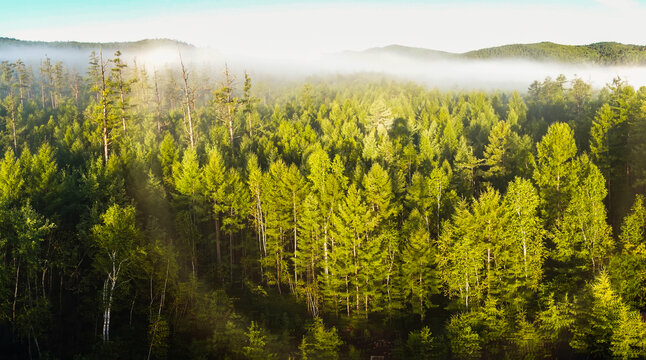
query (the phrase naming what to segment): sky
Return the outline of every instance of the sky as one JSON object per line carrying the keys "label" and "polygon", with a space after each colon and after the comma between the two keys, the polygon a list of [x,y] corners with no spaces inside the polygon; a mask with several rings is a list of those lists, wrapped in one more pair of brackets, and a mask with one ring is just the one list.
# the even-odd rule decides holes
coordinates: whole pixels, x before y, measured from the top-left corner
{"label": "sky", "polygon": [[58,41],[134,41],[146,38],[171,38],[232,55],[254,56],[270,58],[323,54],[397,44],[455,52],[461,52],[504,44],[549,41],[565,44],[586,44],[603,41],[613,41],[636,44],[646,44],[646,0],[578,0],[572,1],[538,0],[510,1],[499,0],[371,1],[356,1],[224,0],[217,1],[157,0],[114,0],[106,1],[84,0],[0,0],[0,36],[29,40]]}

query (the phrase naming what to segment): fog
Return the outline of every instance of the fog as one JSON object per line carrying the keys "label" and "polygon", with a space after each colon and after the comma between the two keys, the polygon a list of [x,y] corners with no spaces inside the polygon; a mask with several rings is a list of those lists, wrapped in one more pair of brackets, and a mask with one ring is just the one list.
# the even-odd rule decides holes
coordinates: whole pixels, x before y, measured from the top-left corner
{"label": "fog", "polygon": [[[247,71],[252,74],[288,80],[298,80],[314,76],[349,75],[361,73],[380,74],[397,79],[417,82],[432,88],[466,90],[471,89],[494,90],[526,90],[533,81],[541,81],[547,77],[555,78],[562,73],[569,79],[577,77],[589,83],[595,88],[601,88],[618,76],[636,87],[646,86],[646,66],[605,66],[586,64],[571,64],[518,60],[464,60],[424,59],[385,53],[348,52],[315,56],[279,56],[267,57],[260,54],[253,56],[229,56],[207,48],[198,48],[181,44],[167,44],[163,45],[134,49],[127,46],[121,50],[123,59],[131,66],[136,59],[137,65],[151,71],[168,67],[178,67],[180,52],[187,67],[204,69],[209,68],[218,73],[226,63],[235,72]],[[14,61],[19,58],[31,65],[37,77],[40,63],[47,55],[53,62],[61,61],[68,67],[83,75],[87,70],[91,47],[82,47],[5,45],[0,48],[0,60]],[[116,48],[113,44],[105,44],[103,48],[104,59],[111,58]]]}
{"label": "fog", "polygon": [[471,89],[494,90],[526,90],[531,83],[537,80],[541,81],[548,77],[555,78],[562,74],[568,79],[579,78],[592,85],[593,88],[601,88],[617,77],[627,81],[635,87],[646,86],[646,66],[605,66],[589,64],[570,64],[551,62],[506,59],[502,60],[419,60],[397,55],[383,55],[349,56],[345,54],[334,54],[320,57],[304,58],[297,61],[289,59],[276,60],[248,59],[239,59],[239,63],[247,63],[249,67],[255,70],[291,77],[314,75],[347,75],[361,73],[384,74],[398,79],[414,81],[433,88],[467,90]]}

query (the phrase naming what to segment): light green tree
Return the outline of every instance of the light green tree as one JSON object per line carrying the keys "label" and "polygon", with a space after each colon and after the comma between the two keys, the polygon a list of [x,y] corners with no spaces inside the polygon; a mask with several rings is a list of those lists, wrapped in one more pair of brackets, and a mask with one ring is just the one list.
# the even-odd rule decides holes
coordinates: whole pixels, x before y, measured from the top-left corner
{"label": "light green tree", "polygon": [[572,161],[577,151],[572,131],[568,125],[563,123],[555,123],[549,127],[547,133],[537,145],[537,165],[533,175],[534,180],[538,186],[542,205],[543,215],[548,225],[552,225],[556,220],[561,218],[569,201],[571,176],[572,176]]}
{"label": "light green tree", "polygon": [[101,223],[94,226],[92,231],[96,252],[94,263],[95,268],[105,276],[102,293],[102,307],[103,317],[102,338],[104,342],[110,340],[110,331],[112,308],[116,289],[126,268],[134,263],[137,256],[141,254],[142,250],[139,246],[140,234],[135,221],[135,208],[131,206],[123,207],[114,203],[101,217]]}
{"label": "light green tree", "polygon": [[571,200],[562,217],[557,223],[557,230],[553,240],[556,246],[555,258],[566,263],[570,271],[580,268],[594,272],[601,270],[606,265],[610,254],[614,247],[614,242],[611,236],[611,229],[606,220],[606,212],[603,200],[606,196],[605,181],[597,167],[588,161],[587,156],[583,156],[577,163],[577,174],[582,182],[573,189]]}
{"label": "light green tree", "polygon": [[326,329],[321,318],[315,316],[313,323],[308,326],[306,335],[303,338],[299,347],[301,354],[302,360],[333,360],[339,358],[339,348],[343,343],[340,339],[335,328]]}

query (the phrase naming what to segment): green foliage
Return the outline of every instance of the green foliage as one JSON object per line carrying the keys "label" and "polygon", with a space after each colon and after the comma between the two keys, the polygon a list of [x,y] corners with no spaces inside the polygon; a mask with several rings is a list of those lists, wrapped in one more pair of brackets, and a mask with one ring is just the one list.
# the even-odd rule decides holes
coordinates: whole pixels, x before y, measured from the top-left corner
{"label": "green foliage", "polygon": [[614,246],[614,242],[611,236],[611,229],[606,220],[606,211],[602,201],[606,196],[605,181],[597,167],[589,162],[584,155],[578,164],[581,184],[574,187],[571,200],[561,220],[557,222],[558,229],[555,234],[554,241],[556,245],[556,251],[555,258],[560,261],[568,262],[573,265],[570,270],[582,269],[595,272],[604,267]]}
{"label": "green foliage", "polygon": [[611,260],[609,270],[618,291],[626,301],[632,305],[642,308],[646,301],[646,293],[643,285],[646,280],[646,243],[644,240],[644,231],[646,224],[646,211],[643,196],[637,195],[630,213],[626,215],[622,224],[618,244],[621,248],[620,252],[615,254]]}
{"label": "green foliage", "polygon": [[[108,358],[358,358],[371,355],[416,358],[644,357],[642,312],[645,297],[644,203],[640,195],[646,182],[644,156],[646,89],[636,90],[619,79],[597,93],[581,79],[551,78],[531,84],[526,93],[441,91],[362,75],[312,80],[309,84],[251,82],[248,73],[239,84],[227,69],[213,92],[210,72],[186,62],[183,74],[171,67],[157,69],[153,76],[121,55],[101,61],[101,54],[92,58],[87,78],[46,59],[36,75],[23,63],[0,62],[0,152],[0,327],[10,358],[40,356]],[[187,127],[190,110],[195,132]]]}
{"label": "green foliage", "polygon": [[303,338],[299,347],[301,354],[301,358],[304,360],[332,359],[330,360],[338,359],[338,354],[339,348],[343,343],[338,337],[336,329],[333,327],[328,330],[325,327],[321,318],[315,317],[313,323],[308,327],[306,335]]}
{"label": "green foliage", "polygon": [[609,357],[610,353],[610,347],[614,330],[617,326],[622,305],[622,299],[612,290],[609,277],[606,272],[601,272],[589,288],[590,294],[588,301],[590,301],[589,307],[582,311],[579,320],[582,323],[576,325],[570,345],[575,349],[598,357]]}
{"label": "green foliage", "polygon": [[626,306],[621,306],[619,313],[619,317],[618,322],[613,330],[610,349],[614,357],[622,359],[632,359],[643,358],[646,354],[646,324],[642,318],[638,311],[632,311]]}
{"label": "green foliage", "polygon": [[475,359],[480,358],[482,347],[482,340],[478,333],[474,331],[471,325],[472,316],[468,313],[453,316],[447,326],[447,330],[452,357],[459,359]]}
{"label": "green foliage", "polygon": [[268,353],[266,349],[266,344],[265,337],[262,333],[262,329],[254,322],[252,321],[248,329],[247,334],[248,341],[247,345],[242,348],[242,351],[245,357],[250,360],[256,360],[273,359],[277,355]]}
{"label": "green foliage", "polygon": [[576,147],[571,129],[567,124],[557,123],[550,126],[547,133],[537,145],[537,166],[534,172],[533,177],[539,188],[544,216],[548,220],[547,224],[551,224],[556,220],[561,218],[569,200],[570,185],[572,174],[572,161],[576,153]]}
{"label": "green foliage", "polygon": [[421,330],[409,333],[406,343],[406,347],[408,352],[408,356],[412,359],[430,360],[440,358],[440,347],[437,338],[433,337],[431,332],[428,327],[421,328]]}

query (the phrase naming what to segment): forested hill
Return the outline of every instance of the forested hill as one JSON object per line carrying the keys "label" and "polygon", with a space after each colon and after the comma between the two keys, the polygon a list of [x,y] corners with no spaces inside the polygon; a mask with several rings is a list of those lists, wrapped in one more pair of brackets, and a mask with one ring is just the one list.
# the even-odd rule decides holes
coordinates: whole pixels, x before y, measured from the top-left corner
{"label": "forested hill", "polygon": [[5,37],[0,37],[0,51],[8,48],[19,47],[23,49],[27,48],[78,49],[98,50],[100,48],[108,50],[117,49],[124,51],[135,51],[148,50],[160,47],[172,46],[184,49],[194,48],[194,46],[184,42],[168,39],[146,39],[130,42],[107,42],[103,43],[97,42],[58,41],[51,42],[39,41],[28,41]]}
{"label": "forested hill", "polygon": [[[623,44],[614,42],[602,42],[585,45],[565,45],[548,42],[541,42],[532,44],[512,44],[475,50],[463,53],[453,53],[444,51],[393,44],[388,46],[371,48],[361,51],[348,51],[341,53],[342,56],[362,60],[370,60],[381,57],[393,56],[421,62],[444,60],[486,60],[519,59],[577,64],[586,63],[604,65],[646,65],[646,46],[640,45]],[[38,62],[47,56],[56,59],[78,58],[85,53],[89,54],[93,50],[103,49],[104,53],[111,54],[118,50],[131,56],[138,55],[161,49],[186,52],[198,50],[195,46],[181,41],[168,39],[147,39],[131,42],[87,42],[65,41],[48,42],[42,41],[28,41],[5,37],[0,37],[0,60],[16,61],[19,56],[25,62]]]}
{"label": "forested hill", "polygon": [[586,45],[565,45],[548,42],[541,42],[532,44],[513,44],[476,50],[463,53],[453,53],[427,49],[394,45],[378,48],[372,48],[359,52],[350,53],[356,56],[397,56],[419,61],[438,60],[474,59],[520,59],[546,61],[552,61],[564,63],[586,63],[606,65],[637,65],[646,64],[646,46],[624,44],[613,42],[602,42]]}
{"label": "forested hill", "polygon": [[88,57],[93,50],[98,53],[101,49],[106,56],[112,56],[117,49],[123,53],[126,60],[135,60],[142,62],[175,59],[179,50],[183,55],[190,56],[196,52],[199,48],[184,42],[168,39],[147,39],[130,42],[87,42],[65,41],[48,42],[42,41],[28,41],[5,37],[0,37],[0,61],[6,61],[13,62],[19,59],[25,63],[35,68],[40,66],[42,61],[48,58],[56,62],[61,61],[65,63],[68,68],[83,72],[87,66]]}

